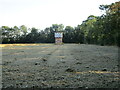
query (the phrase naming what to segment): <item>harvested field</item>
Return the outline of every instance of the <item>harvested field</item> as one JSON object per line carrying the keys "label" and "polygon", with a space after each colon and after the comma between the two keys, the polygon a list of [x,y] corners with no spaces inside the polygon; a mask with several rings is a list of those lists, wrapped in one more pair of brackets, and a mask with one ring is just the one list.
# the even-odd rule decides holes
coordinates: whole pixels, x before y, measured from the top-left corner
{"label": "harvested field", "polygon": [[75,44],[66,44],[62,45],[46,44],[8,44],[2,45],[0,45],[1,48],[2,46],[2,65],[1,63],[2,69],[2,78],[3,88],[11,88],[9,87],[18,88],[118,88],[120,80],[120,73],[118,70],[119,65],[118,62],[118,47],[114,46],[99,46],[95,45]]}

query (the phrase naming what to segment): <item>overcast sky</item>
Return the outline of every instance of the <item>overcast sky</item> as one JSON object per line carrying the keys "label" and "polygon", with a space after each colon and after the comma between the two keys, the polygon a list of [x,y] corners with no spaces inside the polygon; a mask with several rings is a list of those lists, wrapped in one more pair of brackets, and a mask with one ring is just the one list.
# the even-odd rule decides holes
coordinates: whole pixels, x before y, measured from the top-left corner
{"label": "overcast sky", "polygon": [[99,5],[104,4],[110,4],[120,0],[0,0],[0,26],[6,26],[4,25],[11,27],[16,26],[14,25],[19,26],[24,25],[30,28],[33,27],[35,27],[39,29],[43,29],[52,25],[53,24],[62,24],[66,26],[69,25],[74,27],[81,23],[82,21],[86,20],[89,15],[94,15],[99,16],[103,13],[99,10]]}

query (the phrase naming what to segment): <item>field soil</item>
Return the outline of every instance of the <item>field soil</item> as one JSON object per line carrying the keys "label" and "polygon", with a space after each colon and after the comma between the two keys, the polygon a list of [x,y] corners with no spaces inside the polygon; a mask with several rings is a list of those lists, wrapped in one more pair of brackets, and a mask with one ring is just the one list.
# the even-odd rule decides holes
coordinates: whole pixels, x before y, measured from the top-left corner
{"label": "field soil", "polygon": [[101,46],[95,45],[75,44],[65,44],[61,45],[47,44],[13,44],[9,45],[1,45],[2,49],[2,65],[1,63],[2,69],[2,80],[3,88],[118,88],[120,84],[120,73],[118,70],[119,65],[118,62],[118,47],[114,46]]}

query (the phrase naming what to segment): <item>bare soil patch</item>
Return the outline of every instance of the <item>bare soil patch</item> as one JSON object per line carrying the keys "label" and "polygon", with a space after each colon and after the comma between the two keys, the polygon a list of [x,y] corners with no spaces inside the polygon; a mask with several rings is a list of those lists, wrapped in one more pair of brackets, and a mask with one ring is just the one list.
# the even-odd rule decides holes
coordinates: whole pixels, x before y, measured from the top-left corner
{"label": "bare soil patch", "polygon": [[18,88],[118,88],[120,84],[120,73],[118,69],[119,65],[118,64],[118,47],[112,46],[99,46],[95,45],[75,44],[66,44],[62,45],[46,44],[27,44],[17,45],[13,44],[15,45],[10,45],[2,46],[1,44],[2,50],[2,78],[3,88],[11,88],[9,87]]}

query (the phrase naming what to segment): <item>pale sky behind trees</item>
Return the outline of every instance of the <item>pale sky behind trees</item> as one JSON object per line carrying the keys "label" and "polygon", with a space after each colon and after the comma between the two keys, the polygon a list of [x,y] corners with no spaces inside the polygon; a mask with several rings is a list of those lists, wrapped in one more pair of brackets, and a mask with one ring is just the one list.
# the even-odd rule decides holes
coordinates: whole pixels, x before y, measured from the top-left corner
{"label": "pale sky behind trees", "polygon": [[33,27],[40,29],[45,29],[43,28],[49,27],[53,24],[62,24],[66,26],[70,26],[69,25],[74,27],[82,23],[82,21],[86,20],[89,15],[92,15],[99,16],[103,14],[99,8],[100,5],[105,4],[110,4],[120,0],[0,0],[0,27],[3,26],[7,26],[12,27],[16,25],[17,26],[25,25],[26,26],[30,28]]}

